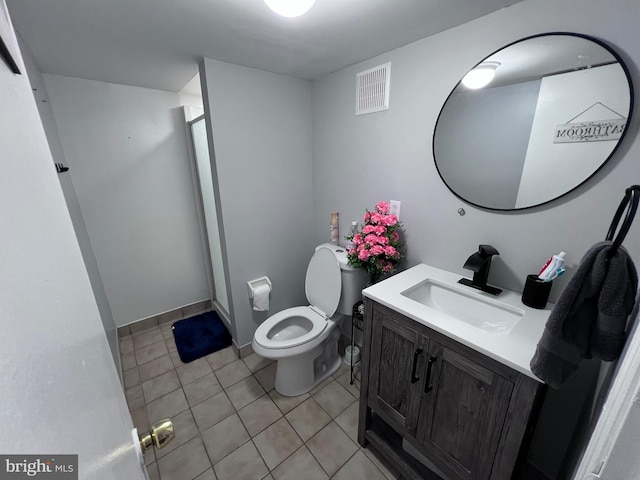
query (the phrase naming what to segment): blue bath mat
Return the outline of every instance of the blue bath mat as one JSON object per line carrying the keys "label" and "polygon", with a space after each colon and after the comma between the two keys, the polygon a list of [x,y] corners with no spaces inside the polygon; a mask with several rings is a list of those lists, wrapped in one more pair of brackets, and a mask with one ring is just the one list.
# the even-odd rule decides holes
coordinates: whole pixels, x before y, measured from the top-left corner
{"label": "blue bath mat", "polygon": [[216,312],[210,311],[199,315],[175,322],[172,326],[175,341],[180,358],[185,364],[209,354],[224,348],[230,346],[232,339],[226,327]]}

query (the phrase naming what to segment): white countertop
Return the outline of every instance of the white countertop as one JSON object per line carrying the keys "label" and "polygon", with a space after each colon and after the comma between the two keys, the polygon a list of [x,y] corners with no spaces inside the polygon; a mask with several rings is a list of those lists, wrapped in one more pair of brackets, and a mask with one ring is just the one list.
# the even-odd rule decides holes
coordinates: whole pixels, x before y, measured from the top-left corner
{"label": "white countertop", "polygon": [[[553,304],[548,303],[545,309],[535,309],[522,304],[520,293],[504,289],[500,295],[496,296],[456,283],[463,276],[424,264],[420,264],[363,290],[363,295],[404,315],[428,327],[534,379],[541,382],[531,371],[529,364],[542,334]],[[524,311],[524,315],[510,331],[500,332],[487,332],[402,295],[404,291],[428,279],[435,280],[469,292],[470,295],[498,301]]]}

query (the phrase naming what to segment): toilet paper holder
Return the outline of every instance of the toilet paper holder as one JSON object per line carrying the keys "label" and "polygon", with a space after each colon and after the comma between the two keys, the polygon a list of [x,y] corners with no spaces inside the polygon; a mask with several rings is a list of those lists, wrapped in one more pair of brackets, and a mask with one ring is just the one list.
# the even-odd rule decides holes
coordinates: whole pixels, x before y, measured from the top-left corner
{"label": "toilet paper holder", "polygon": [[270,280],[267,276],[263,276],[249,281],[247,282],[249,294],[249,299],[253,299],[255,295],[255,291],[260,287],[265,285],[269,285],[267,286],[270,293],[272,289],[272,284]]}

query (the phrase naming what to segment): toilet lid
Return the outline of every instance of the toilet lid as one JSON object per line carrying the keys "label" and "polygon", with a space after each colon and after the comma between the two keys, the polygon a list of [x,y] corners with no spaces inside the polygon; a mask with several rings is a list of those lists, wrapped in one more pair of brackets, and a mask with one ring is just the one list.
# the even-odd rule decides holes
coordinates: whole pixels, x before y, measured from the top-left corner
{"label": "toilet lid", "polygon": [[318,249],[312,257],[308,266],[305,283],[305,290],[307,298],[310,304],[325,313],[329,318],[333,316],[339,304],[342,287],[341,271],[338,260],[335,255],[329,248],[324,247]]}

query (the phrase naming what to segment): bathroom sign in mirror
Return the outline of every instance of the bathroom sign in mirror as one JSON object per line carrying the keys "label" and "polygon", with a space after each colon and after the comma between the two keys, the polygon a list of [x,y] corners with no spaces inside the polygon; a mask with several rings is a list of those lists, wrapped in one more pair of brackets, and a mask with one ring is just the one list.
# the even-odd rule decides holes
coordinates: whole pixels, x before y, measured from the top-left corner
{"label": "bathroom sign in mirror", "polygon": [[[554,137],[554,143],[571,143],[591,141],[598,141],[619,140],[622,136],[626,127],[627,118],[602,104],[600,101],[596,103],[566,123],[557,125]],[[594,108],[606,109],[600,115],[604,118],[608,118],[614,115],[618,119],[581,122],[575,122],[580,117],[581,117]]]}
{"label": "bathroom sign in mirror", "polygon": [[[438,116],[433,139],[433,150],[437,169],[443,181],[452,192],[467,202],[480,207],[497,210],[513,210],[529,208],[549,202],[575,189],[598,171],[613,154],[624,137],[626,125],[631,114],[633,93],[628,71],[619,58],[609,47],[598,41],[585,36],[567,33],[553,33],[530,37],[507,46],[480,62],[451,92]],[[467,85],[469,76],[487,74],[484,86]]]}

